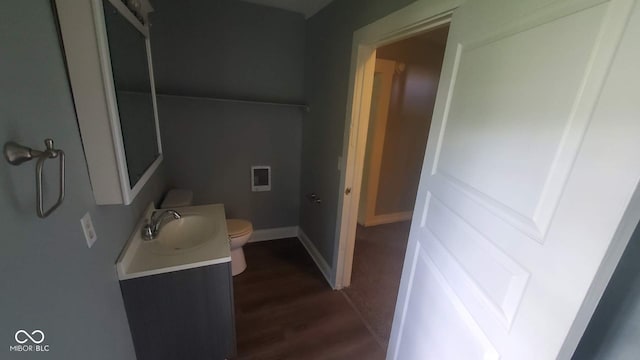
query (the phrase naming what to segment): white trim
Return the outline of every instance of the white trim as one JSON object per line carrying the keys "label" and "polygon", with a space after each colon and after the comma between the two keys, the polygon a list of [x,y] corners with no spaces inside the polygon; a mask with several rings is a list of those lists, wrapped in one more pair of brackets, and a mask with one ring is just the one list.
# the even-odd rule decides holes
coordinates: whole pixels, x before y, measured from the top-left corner
{"label": "white trim", "polygon": [[300,227],[298,233],[298,238],[316,264],[318,268],[330,286],[335,289],[335,288],[331,279],[331,268],[307,235],[304,232]]}
{"label": "white trim", "polygon": [[249,243],[259,242],[266,241],[289,238],[298,237],[299,230],[298,226],[291,226],[289,227],[283,227],[266,229],[254,230]]}
{"label": "white trim", "polygon": [[[123,204],[127,205],[131,204],[137,195],[143,188],[159,166],[163,160],[163,156],[161,152],[156,158],[136,183],[135,186],[127,191],[124,191],[124,200]],[[127,173],[126,178],[128,182],[128,171]]]}
{"label": "white trim", "polygon": [[411,220],[413,213],[412,211],[407,211],[405,212],[400,212],[387,214],[383,214],[372,216],[374,217],[367,218],[365,222],[360,224],[365,227],[374,226],[393,223]]}
{"label": "white trim", "polygon": [[111,5],[128,21],[141,33],[147,38],[149,37],[149,32],[147,27],[141,22],[136,17],[122,1],[118,0],[108,0]]}
{"label": "white trim", "polygon": [[[128,205],[132,202],[148,181],[162,162],[163,160],[163,154],[158,113],[155,86],[155,81],[153,71],[152,54],[149,35],[147,30],[145,33],[145,46],[147,54],[147,60],[151,87],[152,103],[154,118],[158,156],[156,158],[131,189],[130,185],[128,171],[128,166],[124,169],[122,169],[120,173],[126,183],[124,189],[129,189],[123,192],[124,205]],[[122,146],[122,156],[126,165],[126,156],[124,152],[124,146]],[[121,131],[119,134],[123,141],[122,135]],[[116,111],[118,118],[120,112]]]}
{"label": "white trim", "polygon": [[[148,27],[140,23],[125,6],[116,0],[108,0],[145,38],[145,45],[149,67],[150,83],[154,111],[158,155],[132,188],[129,180],[127,161],[124,151],[118,108],[115,95],[104,13],[102,0],[79,2],[72,0],[55,0],[64,45],[65,55],[69,69],[69,74],[84,151],[96,205],[120,204],[129,205],[153,174],[163,160],[152,66]],[[144,9],[151,9],[146,0],[141,0]]]}
{"label": "white trim", "polygon": [[155,96],[155,87],[151,59],[151,52],[148,27],[144,25],[120,2],[109,0],[122,16],[132,24],[145,38],[145,47],[147,58],[155,126],[158,156],[146,170],[133,187],[131,187],[120,119],[111,64],[111,58],[102,0],[94,0],[93,3],[96,32],[104,83],[106,99],[112,133],[115,154],[117,161],[123,204],[127,205],[131,204],[137,195],[151,177],[163,159],[159,129],[158,111]]}
{"label": "white trim", "polygon": [[[108,113],[109,126],[110,127],[114,153],[118,170],[118,177],[120,185],[122,203],[126,205],[130,204],[132,200],[130,192],[131,187],[128,172],[128,166],[126,156],[124,150],[124,142],[122,134],[119,112],[116,96],[110,52],[103,4],[101,0],[93,0],[92,2],[97,44],[106,102]],[[83,147],[87,148],[86,143]]]}
{"label": "white trim", "polygon": [[[374,73],[376,48],[380,46],[412,36],[449,23],[453,10],[459,6],[462,0],[419,0],[358,30],[353,34],[351,65],[342,157],[345,159],[345,170],[340,175],[340,184],[338,198],[338,209],[336,221],[335,246],[336,256],[333,266],[335,281],[334,288],[339,289],[350,285],[358,210],[366,145],[366,134],[368,126]],[[351,188],[350,196],[345,196],[346,188]]]}
{"label": "white trim", "polygon": [[[163,153],[162,149],[162,145],[160,129],[159,118],[157,106],[157,96],[155,86],[155,80],[153,66],[151,44],[150,39],[148,36],[145,40],[145,44],[147,53],[148,66],[149,70],[149,74],[151,85],[152,102],[154,114],[156,135],[157,141],[157,148],[160,159]],[[144,182],[146,183],[146,179]]]}
{"label": "white trim", "polygon": [[[367,138],[365,145],[365,161],[368,155],[368,164],[363,163],[363,177],[361,186],[362,190],[360,194],[358,223],[365,224],[371,223],[376,215],[375,213],[379,188],[379,184],[386,132],[390,103],[391,99],[396,62],[391,60],[379,59],[375,59],[375,74],[381,74],[381,79],[378,97],[376,100],[375,113],[370,115],[375,118],[369,120],[374,122],[368,125]],[[364,172],[364,166],[368,165],[368,171]]]}
{"label": "white trim", "polygon": [[331,268],[307,235],[299,226],[292,226],[288,227],[282,227],[276,228],[255,230],[253,233],[249,243],[253,243],[290,238],[297,238],[304,247],[307,252],[313,260],[316,265],[329,285],[333,288],[333,281],[331,281]]}

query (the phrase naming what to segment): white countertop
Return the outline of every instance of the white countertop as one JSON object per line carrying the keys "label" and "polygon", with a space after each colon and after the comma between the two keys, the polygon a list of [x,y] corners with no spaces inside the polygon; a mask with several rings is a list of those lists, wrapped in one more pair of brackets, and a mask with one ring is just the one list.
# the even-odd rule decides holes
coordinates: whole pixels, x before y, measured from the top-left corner
{"label": "white countertop", "polygon": [[186,216],[194,214],[210,217],[212,222],[217,222],[216,230],[211,235],[211,239],[196,247],[172,254],[159,254],[151,250],[153,240],[144,241],[141,236],[141,229],[152,212],[156,210],[152,202],[146,210],[117,261],[116,266],[119,279],[124,280],[170,272],[205,266],[223,263],[231,261],[230,252],[230,246],[227,232],[224,206],[220,204],[174,208],[182,215]]}

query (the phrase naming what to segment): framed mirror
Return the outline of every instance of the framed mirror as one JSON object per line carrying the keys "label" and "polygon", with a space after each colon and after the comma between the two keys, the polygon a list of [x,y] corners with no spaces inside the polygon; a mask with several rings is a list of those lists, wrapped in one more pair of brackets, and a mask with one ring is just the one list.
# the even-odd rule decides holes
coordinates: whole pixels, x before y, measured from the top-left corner
{"label": "framed mirror", "polygon": [[148,37],[130,21],[125,18],[108,0],[102,0],[105,22],[117,109],[125,156],[130,186],[133,188],[159,155],[160,150],[157,132],[157,120],[151,76]]}
{"label": "framed mirror", "polygon": [[126,3],[120,0],[93,0],[89,1],[57,0],[55,2],[78,120],[96,203],[101,204],[130,204],[161,163],[162,155],[147,16],[152,9],[147,0],[131,0]]}

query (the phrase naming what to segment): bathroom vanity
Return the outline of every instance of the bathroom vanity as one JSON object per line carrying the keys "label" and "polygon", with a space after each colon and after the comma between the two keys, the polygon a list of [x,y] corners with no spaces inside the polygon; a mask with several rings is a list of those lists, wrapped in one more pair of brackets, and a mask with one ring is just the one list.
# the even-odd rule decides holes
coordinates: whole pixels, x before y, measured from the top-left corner
{"label": "bathroom vanity", "polygon": [[147,210],[135,230],[117,262],[117,269],[123,298],[138,360],[189,359],[227,359],[235,355],[235,330],[230,251],[223,205],[211,205],[175,208],[181,214],[181,219],[168,221],[161,228],[156,238],[152,240],[143,240],[142,229],[154,209],[153,203]]}

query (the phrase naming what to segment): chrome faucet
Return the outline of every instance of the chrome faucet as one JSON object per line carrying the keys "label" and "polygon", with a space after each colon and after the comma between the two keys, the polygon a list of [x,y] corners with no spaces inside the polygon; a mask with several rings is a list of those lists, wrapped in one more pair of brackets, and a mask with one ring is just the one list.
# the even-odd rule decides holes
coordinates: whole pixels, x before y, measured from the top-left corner
{"label": "chrome faucet", "polygon": [[142,232],[143,239],[147,240],[151,240],[155,238],[158,234],[163,221],[165,219],[169,216],[176,220],[181,218],[181,215],[177,211],[173,210],[165,210],[163,211],[157,211],[153,213],[145,226],[143,227]]}

